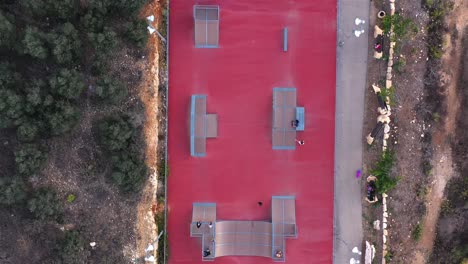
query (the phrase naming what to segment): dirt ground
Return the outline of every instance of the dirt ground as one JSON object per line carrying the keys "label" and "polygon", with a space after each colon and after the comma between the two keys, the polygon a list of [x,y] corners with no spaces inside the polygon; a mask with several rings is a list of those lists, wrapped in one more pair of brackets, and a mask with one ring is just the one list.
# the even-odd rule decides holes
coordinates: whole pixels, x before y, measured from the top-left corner
{"label": "dirt ground", "polygon": [[[121,263],[144,263],[145,248],[157,238],[157,231],[153,211],[156,203],[159,118],[158,114],[159,100],[158,96],[159,84],[159,62],[158,52],[159,42],[154,34],[150,39],[147,50],[143,53],[126,47],[117,51],[111,64],[113,72],[120,75],[129,89],[129,97],[118,106],[95,105],[88,97],[80,106],[83,114],[78,125],[71,133],[48,141],[49,149],[49,160],[42,173],[33,176],[31,182],[34,187],[49,186],[57,191],[64,204],[64,214],[63,225],[30,219],[27,212],[16,209],[12,210],[0,209],[1,232],[0,237],[0,264],[33,263],[47,263],[53,254],[56,243],[63,235],[64,230],[72,229],[79,230],[85,241],[86,248],[83,254],[82,263],[110,264]],[[95,127],[99,119],[112,113],[122,111],[129,112],[133,122],[140,127],[144,136],[138,144],[144,152],[150,175],[141,192],[133,194],[122,194],[109,180],[107,176],[109,168],[107,160],[95,137]],[[0,159],[3,174],[13,170],[13,150],[16,144],[13,132],[6,130],[0,133],[1,146]],[[158,1],[154,0],[144,10],[143,16],[154,14],[157,24],[161,14]],[[65,200],[68,194],[76,195],[76,200],[70,203]],[[94,250],[89,246],[89,242],[97,242]]]}
{"label": "dirt ground", "polygon": [[[454,12],[448,16],[448,34],[443,49],[445,55],[441,59],[442,65],[428,59],[427,45],[428,37],[427,27],[429,20],[428,12],[422,7],[421,1],[398,1],[396,5],[397,12],[413,21],[419,29],[418,33],[412,36],[398,47],[396,60],[404,60],[407,64],[397,70],[394,66],[393,84],[395,88],[395,102],[392,109],[392,115],[390,149],[394,150],[397,161],[392,174],[401,178],[396,188],[390,192],[387,201],[390,221],[388,226],[389,238],[387,242],[389,253],[387,259],[391,263],[428,263],[433,247],[440,208],[444,198],[445,186],[452,176],[457,175],[452,154],[452,140],[455,136],[460,105],[458,81],[459,77],[460,54],[464,47],[461,42],[463,30],[468,20],[459,7],[464,1],[456,1]],[[363,210],[365,237],[381,247],[381,232],[373,229],[372,222],[377,219],[381,219],[382,209],[380,205],[370,205],[365,203]],[[366,95],[366,109],[364,129],[365,134],[369,133],[375,124],[377,104],[376,96],[370,90]],[[385,79],[386,62],[371,58],[369,62],[368,77],[368,86]],[[370,169],[382,151],[379,142],[364,152],[365,170]],[[388,2],[374,1],[371,16],[375,16],[377,11],[382,9],[388,12]],[[422,236],[418,242],[412,236],[412,232],[418,224],[422,225]],[[442,76],[437,80],[430,80],[427,76]],[[429,71],[437,71],[432,75]]]}

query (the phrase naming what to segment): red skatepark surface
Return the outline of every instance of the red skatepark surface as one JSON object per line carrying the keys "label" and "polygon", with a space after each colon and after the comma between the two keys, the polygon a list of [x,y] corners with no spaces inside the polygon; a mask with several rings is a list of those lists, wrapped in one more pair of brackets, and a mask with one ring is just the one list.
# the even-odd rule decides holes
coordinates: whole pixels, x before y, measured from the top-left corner
{"label": "red skatepark surface", "polygon": [[[202,263],[201,238],[190,238],[189,228],[193,202],[213,202],[217,204],[217,220],[271,220],[271,196],[276,195],[295,195],[298,239],[286,239],[286,262],[295,264],[308,263],[332,263],[333,225],[333,180],[335,105],[336,29],[336,0],[313,1],[307,0],[256,0],[208,1],[170,0],[170,56],[168,149],[170,173],[168,177],[168,213],[169,263]],[[297,146],[296,150],[272,150],[271,134],[272,120],[272,91],[274,87],[297,87],[297,105],[305,107],[305,132],[298,132],[298,139],[306,142],[305,146]],[[190,99],[191,94],[207,94],[207,113],[218,113],[218,138],[207,139],[206,158],[190,157],[189,121]],[[219,48],[202,49],[194,47],[193,4],[215,4],[220,6],[220,27]],[[257,257],[233,257],[216,258],[214,263],[273,263],[273,259]],[[288,52],[282,52],[282,29],[288,26],[289,34]],[[263,206],[258,205],[259,200],[263,202]]]}

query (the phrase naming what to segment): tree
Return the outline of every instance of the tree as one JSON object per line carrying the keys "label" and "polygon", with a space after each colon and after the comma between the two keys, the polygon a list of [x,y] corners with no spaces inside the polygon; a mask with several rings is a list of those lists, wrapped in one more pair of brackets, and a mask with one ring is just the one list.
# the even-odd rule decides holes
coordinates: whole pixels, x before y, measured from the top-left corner
{"label": "tree", "polygon": [[122,151],[127,150],[132,142],[135,133],[135,129],[126,117],[116,116],[103,121],[99,126],[99,132],[101,141],[105,148],[109,151]]}
{"label": "tree", "polygon": [[112,79],[106,76],[104,76],[97,81],[95,89],[95,92],[98,98],[104,101],[106,101],[114,103],[121,101],[128,93],[127,89],[126,88],[122,83],[115,79]]}
{"label": "tree", "polygon": [[13,18],[9,16],[7,17],[4,13],[0,11],[0,46],[9,47],[11,47],[14,41],[15,31],[14,20]]}
{"label": "tree", "polygon": [[90,254],[89,250],[86,249],[84,241],[81,236],[80,232],[76,230],[66,231],[65,236],[57,245],[58,253],[61,263],[72,264],[76,264],[87,263],[87,258]]}
{"label": "tree", "polygon": [[39,135],[40,130],[40,126],[34,121],[28,118],[28,119],[20,124],[17,128],[16,132],[18,140],[24,142],[31,142],[35,140]]}
{"label": "tree", "polygon": [[52,91],[53,92],[64,97],[68,99],[75,99],[79,97],[83,91],[85,87],[85,85],[83,81],[83,77],[80,73],[75,70],[61,69],[59,73],[53,76],[49,81],[50,86]]}
{"label": "tree", "polygon": [[61,218],[62,212],[62,206],[58,198],[56,193],[52,190],[47,188],[41,188],[33,194],[33,196],[28,202],[28,208],[33,215],[37,218],[42,220],[51,219],[57,220]]}
{"label": "tree", "polygon": [[113,50],[117,45],[117,34],[109,28],[105,27],[102,32],[98,33],[93,33],[95,32],[88,33],[88,38],[94,48],[96,52],[96,53],[107,54]]}
{"label": "tree", "polygon": [[79,112],[76,106],[67,101],[55,101],[52,105],[46,108],[44,112],[44,117],[47,122],[48,127],[50,132],[54,136],[63,134],[71,130],[77,122],[79,118]]}
{"label": "tree", "polygon": [[0,178],[0,205],[5,205],[10,206],[16,204],[22,203],[26,198],[25,185],[21,178],[17,177],[11,178]]}
{"label": "tree", "polygon": [[112,164],[113,170],[112,175],[112,179],[115,184],[117,184],[120,189],[125,192],[136,191],[141,187],[147,175],[147,169],[143,161],[139,159],[137,153],[130,153],[122,150],[119,154],[112,156]]}
{"label": "tree", "polygon": [[20,82],[21,76],[14,70],[13,65],[7,62],[0,62],[0,89],[4,88],[15,88],[15,85]]}
{"label": "tree", "polygon": [[46,45],[46,39],[43,33],[38,30],[38,29],[34,27],[28,26],[26,29],[24,37],[22,42],[24,50],[24,53],[40,59],[45,59],[48,55],[48,51]]}
{"label": "tree", "polygon": [[80,56],[82,52],[81,49],[81,42],[79,38],[78,32],[72,24],[67,22],[60,27],[56,32],[49,35],[49,38],[51,42],[53,47],[52,52],[56,61],[61,64],[67,64],[75,62]]}
{"label": "tree", "polygon": [[24,112],[24,100],[23,96],[14,91],[10,89],[0,89],[0,128],[5,128],[12,127],[16,125],[18,120],[23,116]]}
{"label": "tree", "polygon": [[15,160],[17,171],[17,173],[23,176],[29,176],[33,174],[38,172],[42,168],[44,164],[47,159],[47,153],[44,148],[37,144],[23,144],[15,153]]}
{"label": "tree", "polygon": [[61,1],[53,0],[20,0],[21,4],[25,10],[26,10],[37,16],[43,17],[44,16],[58,17],[62,19],[71,19],[75,15],[78,6],[76,0],[59,0]]}
{"label": "tree", "polygon": [[144,47],[147,43],[149,34],[148,34],[146,21],[141,19],[135,19],[134,21],[127,23],[126,28],[126,36],[132,41],[137,44],[138,47]]}
{"label": "tree", "polygon": [[116,12],[120,14],[131,15],[136,15],[140,10],[148,1],[149,0],[136,0],[132,1],[124,0],[113,0],[112,3],[113,8]]}
{"label": "tree", "polygon": [[44,81],[35,79],[33,80],[25,86],[25,97],[26,95],[24,110],[29,116],[35,116],[40,115],[42,108],[49,106],[54,102],[52,95],[48,94],[49,87],[47,85]]}
{"label": "tree", "polygon": [[81,15],[80,22],[81,24],[87,31],[92,32],[101,32],[104,28],[105,17],[103,13],[99,9],[95,8],[88,8],[86,12],[82,17]]}

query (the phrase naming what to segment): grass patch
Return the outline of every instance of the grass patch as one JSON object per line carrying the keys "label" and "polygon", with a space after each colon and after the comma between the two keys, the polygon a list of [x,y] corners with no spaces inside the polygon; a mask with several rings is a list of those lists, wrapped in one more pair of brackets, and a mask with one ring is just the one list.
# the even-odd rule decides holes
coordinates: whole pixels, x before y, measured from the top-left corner
{"label": "grass patch", "polygon": [[393,252],[391,251],[387,251],[386,255],[384,256],[385,260],[387,263],[391,261],[393,257]]}
{"label": "grass patch", "polygon": [[406,59],[403,57],[399,57],[395,62],[393,66],[397,73],[404,73],[405,70],[404,70],[407,63],[406,64]]}
{"label": "grass patch", "polygon": [[387,150],[383,154],[380,160],[376,163],[375,168],[371,170],[371,174],[377,178],[376,185],[376,189],[379,194],[385,193],[395,188],[399,180],[400,179],[390,176],[393,165],[394,165],[395,159],[393,152]]}
{"label": "grass patch", "polygon": [[382,100],[386,101],[388,97],[390,101],[390,106],[394,106],[396,103],[395,87],[393,86],[389,88],[385,88],[385,85],[383,85],[379,94],[379,95],[382,99]]}
{"label": "grass patch", "polygon": [[413,230],[411,235],[413,240],[418,241],[421,239],[423,231],[423,228],[422,223],[418,223]]}
{"label": "grass patch", "polygon": [[450,200],[446,199],[442,201],[441,208],[441,214],[443,215],[447,215],[451,214],[455,212],[455,209],[453,204]]}
{"label": "grass patch", "polygon": [[429,191],[428,187],[424,186],[425,185],[420,185],[416,193],[418,198],[423,198],[427,196],[425,195],[427,195]]}
{"label": "grass patch", "polygon": [[391,41],[403,40],[410,36],[410,35],[418,32],[418,28],[414,22],[410,18],[405,18],[398,14],[390,16],[385,16],[382,21],[382,28],[385,34],[389,34],[393,25],[393,36],[391,37]]}
{"label": "grass patch", "polygon": [[[168,252],[169,254],[168,247],[167,235],[165,232],[159,240],[158,240],[157,261],[158,264],[164,264],[166,260],[167,262],[168,256]],[[162,211],[157,213],[155,216],[155,221],[158,229],[158,233],[165,230],[165,214],[163,209]]]}
{"label": "grass patch", "polygon": [[163,181],[169,174],[170,171],[168,163],[164,160],[162,160],[158,163],[157,170],[158,176],[158,180],[159,180]]}
{"label": "grass patch", "polygon": [[71,203],[75,201],[76,200],[76,196],[73,194],[69,194],[67,197],[67,202]]}

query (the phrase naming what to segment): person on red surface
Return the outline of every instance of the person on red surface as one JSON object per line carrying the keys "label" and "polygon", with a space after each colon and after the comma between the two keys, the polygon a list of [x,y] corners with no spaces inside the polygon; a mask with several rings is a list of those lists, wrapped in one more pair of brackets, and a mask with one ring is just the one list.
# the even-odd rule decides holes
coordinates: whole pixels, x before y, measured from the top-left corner
{"label": "person on red surface", "polygon": [[296,120],[291,121],[291,124],[293,128],[295,128],[299,126],[299,120],[296,119]]}
{"label": "person on red surface", "polygon": [[298,139],[294,140],[300,145],[304,145],[305,143],[305,141],[303,140],[296,140]]}

